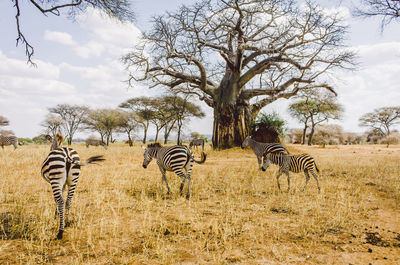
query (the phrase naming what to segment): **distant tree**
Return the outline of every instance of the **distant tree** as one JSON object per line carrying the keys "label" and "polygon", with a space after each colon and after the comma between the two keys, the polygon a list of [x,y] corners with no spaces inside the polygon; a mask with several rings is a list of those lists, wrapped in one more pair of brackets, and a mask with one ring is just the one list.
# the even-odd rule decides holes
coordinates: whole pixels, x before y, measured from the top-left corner
{"label": "distant tree", "polygon": [[135,113],[122,111],[124,112],[121,112],[121,118],[119,126],[120,130],[121,131],[126,133],[128,137],[128,140],[129,146],[133,146],[132,133],[137,130],[138,126],[137,118],[135,117]]}
{"label": "distant tree", "polygon": [[381,30],[383,31],[384,27],[390,23],[394,20],[396,21],[400,21],[400,0],[361,0],[361,4],[354,8],[353,12],[353,16],[365,18],[372,17],[382,17],[381,24]]}
{"label": "distant tree", "polygon": [[383,108],[376,109],[372,112],[364,114],[359,120],[360,122],[359,126],[367,127],[380,132],[384,135],[389,135],[391,132],[391,127],[396,124],[400,124],[400,107],[381,107]]}
{"label": "distant tree", "polygon": [[147,136],[147,132],[150,124],[150,121],[155,118],[154,117],[156,109],[157,104],[153,98],[147,97],[139,97],[135,98],[132,98],[120,104],[119,107],[125,109],[130,110],[130,111],[135,113],[136,121],[143,126],[144,132],[143,141],[141,142],[146,143]]}
{"label": "distant tree", "polygon": [[50,113],[48,113],[45,119],[40,125],[45,128],[46,135],[47,134],[51,134],[53,137],[56,133],[60,133],[62,128],[63,122],[63,121],[60,117]]}
{"label": "distant tree", "polygon": [[313,140],[313,144],[316,144],[321,145],[324,147],[327,145],[337,145],[342,143],[343,141],[343,128],[339,125],[332,125],[328,124],[326,125],[319,125],[316,129],[315,136],[314,134]]}
{"label": "distant tree", "polygon": [[314,95],[298,101],[294,102],[289,105],[289,112],[293,117],[297,119],[304,124],[303,135],[302,140],[302,144],[304,144],[307,130],[307,128],[310,128],[310,132],[308,135],[308,145],[312,145],[312,138],[314,134],[316,126],[330,119],[340,119],[343,113],[343,107],[338,103],[336,101],[334,97],[329,95]]}
{"label": "distant tree", "polygon": [[[117,19],[121,21],[127,20],[132,21],[134,17],[133,11],[130,10],[130,1],[126,0],[50,0],[29,0],[30,4],[32,4],[32,8],[36,9],[46,16],[50,14],[58,16],[62,14],[67,14],[67,17],[73,19],[78,14],[86,11],[88,7],[99,9],[109,16]],[[25,52],[29,63],[34,64],[32,61],[32,57],[34,53],[34,47],[30,44],[22,31],[20,20],[22,14],[22,10],[20,7],[21,0],[11,0],[15,9],[16,15],[15,14],[17,33],[17,44],[25,44]],[[63,12],[65,10],[68,12]]]}
{"label": "distant tree", "polygon": [[191,134],[191,139],[199,139],[200,135],[200,133],[196,132],[191,132],[190,136]]}
{"label": "distant tree", "polygon": [[5,117],[0,115],[0,126],[8,126],[9,124],[9,120]]}
{"label": "distant tree", "polygon": [[81,126],[86,117],[89,112],[89,108],[84,106],[73,105],[65,104],[59,104],[55,107],[49,108],[49,112],[58,115],[61,119],[63,121],[62,126],[63,129],[68,138],[68,144],[69,146],[72,142],[73,137],[76,132]]}
{"label": "distant tree", "polygon": [[380,141],[381,144],[386,144],[386,145],[388,149],[390,144],[391,145],[399,144],[400,140],[400,134],[396,132],[392,133],[383,137]]}
{"label": "distant tree", "polygon": [[181,145],[181,138],[182,128],[185,121],[189,121],[190,117],[194,117],[201,118],[205,116],[204,112],[201,111],[200,107],[188,101],[189,99],[189,95],[184,98],[174,95],[172,96],[164,96],[164,102],[168,107],[171,114],[172,119],[176,121],[177,137],[177,143]]}
{"label": "distant tree", "polygon": [[113,139],[113,134],[122,123],[122,118],[123,114],[120,110],[112,109],[97,109],[99,110],[94,110],[90,112],[88,119],[84,120],[87,126],[86,128],[91,129],[100,133],[102,141],[108,146],[110,142],[114,142]]}

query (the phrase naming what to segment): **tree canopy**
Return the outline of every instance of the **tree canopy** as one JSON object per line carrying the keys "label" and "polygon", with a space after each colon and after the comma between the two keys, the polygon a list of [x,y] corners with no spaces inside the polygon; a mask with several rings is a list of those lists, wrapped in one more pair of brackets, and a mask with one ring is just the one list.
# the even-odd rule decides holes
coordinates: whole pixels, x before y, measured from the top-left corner
{"label": "tree canopy", "polygon": [[9,120],[5,117],[0,115],[0,126],[8,126],[9,124]]}
{"label": "tree canopy", "polygon": [[361,0],[361,4],[356,7],[353,12],[355,16],[364,18],[371,17],[381,17],[381,28],[382,32],[387,25],[393,21],[400,21],[400,0]]}

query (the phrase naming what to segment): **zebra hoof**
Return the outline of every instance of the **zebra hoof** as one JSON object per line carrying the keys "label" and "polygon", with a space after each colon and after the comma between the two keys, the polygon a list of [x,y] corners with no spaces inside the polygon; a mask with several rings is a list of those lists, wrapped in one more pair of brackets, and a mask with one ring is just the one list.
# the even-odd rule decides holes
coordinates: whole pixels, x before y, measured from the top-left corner
{"label": "zebra hoof", "polygon": [[186,196],[187,201],[188,200],[190,199],[190,195],[188,193]]}
{"label": "zebra hoof", "polygon": [[60,230],[57,235],[57,240],[61,240],[63,237],[63,230]]}
{"label": "zebra hoof", "polygon": [[261,169],[262,171],[266,171],[266,169],[262,168]]}

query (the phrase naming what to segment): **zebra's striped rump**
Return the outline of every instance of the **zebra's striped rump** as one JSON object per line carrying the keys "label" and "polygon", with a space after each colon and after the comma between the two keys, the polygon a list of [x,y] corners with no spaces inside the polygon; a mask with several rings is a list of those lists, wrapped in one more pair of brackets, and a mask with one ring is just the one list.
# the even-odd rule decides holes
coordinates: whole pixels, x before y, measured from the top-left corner
{"label": "zebra's striped rump", "polygon": [[287,175],[288,183],[288,192],[290,189],[290,180],[289,171],[296,173],[304,172],[306,177],[306,182],[303,191],[304,191],[310,178],[309,173],[311,173],[316,180],[319,193],[320,191],[320,187],[318,179],[318,175],[315,173],[320,171],[319,170],[315,162],[314,158],[306,154],[294,155],[287,155],[279,153],[271,153],[266,155],[262,168],[263,172],[267,169],[271,163],[278,165],[280,168],[278,172],[277,179],[278,188],[280,189],[279,178],[282,173],[284,173]]}
{"label": "zebra's striped rump", "polygon": [[[170,190],[167,180],[166,175],[166,171],[172,171],[178,175],[182,180],[180,190],[181,196],[186,178],[188,181],[188,190],[186,198],[189,199],[190,195],[190,186],[191,180],[190,176],[193,162],[199,163],[200,164],[205,162],[206,158],[206,155],[203,151],[202,156],[200,161],[195,160],[193,154],[190,149],[186,146],[182,145],[177,145],[169,147],[163,147],[159,143],[152,144],[145,148],[144,159],[142,166],[146,168],[153,158],[157,158],[157,164],[162,174],[162,179],[166,184],[169,194]],[[186,174],[182,171],[185,170]]]}

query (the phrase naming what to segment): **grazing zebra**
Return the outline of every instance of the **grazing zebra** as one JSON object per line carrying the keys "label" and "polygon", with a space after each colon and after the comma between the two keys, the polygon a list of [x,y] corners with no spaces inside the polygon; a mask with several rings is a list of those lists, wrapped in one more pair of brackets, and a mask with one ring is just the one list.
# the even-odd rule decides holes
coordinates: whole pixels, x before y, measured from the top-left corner
{"label": "grazing zebra", "polygon": [[265,171],[269,166],[272,163],[280,166],[277,177],[277,182],[279,190],[280,190],[279,176],[284,172],[287,176],[288,185],[287,192],[289,192],[290,188],[290,182],[289,171],[297,173],[304,171],[306,177],[306,181],[304,187],[301,191],[304,191],[310,178],[309,173],[310,172],[316,180],[318,188],[318,192],[320,193],[320,187],[318,179],[318,176],[315,171],[320,172],[315,162],[314,158],[306,154],[294,155],[287,155],[280,153],[268,153],[264,159],[264,162],[261,170]]}
{"label": "grazing zebra", "polygon": [[63,192],[66,186],[68,186],[68,193],[65,205],[66,212],[65,215],[65,224],[68,225],[67,220],[71,203],[79,177],[80,173],[80,167],[91,163],[105,161],[101,156],[95,156],[91,157],[85,161],[81,163],[78,153],[71,148],[62,147],[63,136],[57,133],[54,138],[51,147],[51,151],[43,163],[41,170],[42,177],[51,184],[52,189],[56,205],[56,214],[59,213],[60,219],[59,231],[56,239],[62,239],[64,228],[64,205]]}
{"label": "grazing zebra", "polygon": [[88,138],[88,140],[87,138],[85,142],[87,149],[89,146],[90,145],[94,146],[98,146],[100,145],[104,147],[106,150],[107,148],[107,147],[105,143],[101,140],[92,138]]}
{"label": "grazing zebra", "polygon": [[[200,161],[195,160],[193,154],[190,149],[186,146],[182,145],[177,145],[169,147],[163,147],[158,143],[152,143],[154,144],[149,144],[147,148],[142,147],[145,151],[144,155],[143,168],[146,168],[153,158],[157,158],[157,164],[162,174],[162,179],[166,184],[169,195],[170,191],[170,188],[167,181],[166,175],[166,171],[172,171],[178,175],[182,180],[180,187],[180,196],[182,193],[185,181],[188,180],[188,191],[186,197],[188,200],[190,197],[190,190],[191,178],[190,176],[193,162],[200,164],[204,163],[206,159],[206,154],[202,151],[202,157]],[[187,174],[183,173],[184,168]]]}
{"label": "grazing zebra", "polygon": [[197,148],[197,146],[202,146],[202,151],[204,151],[204,146],[205,140],[203,139],[194,139],[190,141],[189,146],[191,149],[193,146]]}
{"label": "grazing zebra", "polygon": [[11,145],[15,146],[14,147],[14,150],[17,149],[18,145],[22,145],[19,142],[17,137],[13,135],[6,136],[0,135],[0,144],[3,150],[4,148],[4,146]]}
{"label": "grazing zebra", "polygon": [[262,165],[263,160],[262,160],[265,155],[269,153],[284,153],[289,154],[288,150],[282,145],[278,143],[264,143],[258,142],[254,140],[249,136],[243,141],[241,148],[243,149],[249,145],[257,157],[260,170]]}

